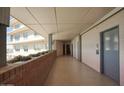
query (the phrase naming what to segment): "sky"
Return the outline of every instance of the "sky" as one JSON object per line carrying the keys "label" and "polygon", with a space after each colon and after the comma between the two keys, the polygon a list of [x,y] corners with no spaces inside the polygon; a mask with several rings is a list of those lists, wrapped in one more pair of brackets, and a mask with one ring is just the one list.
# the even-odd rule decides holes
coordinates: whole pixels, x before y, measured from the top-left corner
{"label": "sky", "polygon": [[11,32],[12,31],[12,27],[7,27],[7,32]]}
{"label": "sky", "polygon": [[[10,32],[12,31],[12,27],[7,27],[7,30],[5,31]],[[10,37],[11,36],[7,35],[6,40],[9,41],[10,41]],[[10,16],[10,20],[14,17]]]}

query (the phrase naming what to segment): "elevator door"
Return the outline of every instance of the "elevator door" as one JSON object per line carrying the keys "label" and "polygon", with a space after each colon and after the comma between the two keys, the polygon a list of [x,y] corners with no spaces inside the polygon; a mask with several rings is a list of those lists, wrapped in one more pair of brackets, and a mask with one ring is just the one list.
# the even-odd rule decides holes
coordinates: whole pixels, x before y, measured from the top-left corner
{"label": "elevator door", "polygon": [[118,27],[114,27],[116,28],[113,28],[104,32],[103,35],[103,73],[108,76],[114,80],[119,82],[119,49],[118,45],[119,47],[119,42],[118,37],[119,39],[118,31]]}

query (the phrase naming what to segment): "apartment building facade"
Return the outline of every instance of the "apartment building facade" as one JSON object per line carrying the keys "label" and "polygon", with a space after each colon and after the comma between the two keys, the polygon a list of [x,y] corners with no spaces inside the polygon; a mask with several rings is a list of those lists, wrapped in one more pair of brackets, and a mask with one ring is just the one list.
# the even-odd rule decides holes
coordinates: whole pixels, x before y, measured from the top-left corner
{"label": "apartment building facade", "polygon": [[10,21],[10,26],[12,31],[8,32],[7,33],[8,40],[7,41],[7,60],[8,60],[15,57],[16,56],[20,55],[25,56],[27,56],[31,54],[35,54],[39,52],[46,51],[47,49],[47,43],[45,39],[46,38],[44,38],[39,34],[36,32],[31,30],[27,27],[15,19],[13,17]]}

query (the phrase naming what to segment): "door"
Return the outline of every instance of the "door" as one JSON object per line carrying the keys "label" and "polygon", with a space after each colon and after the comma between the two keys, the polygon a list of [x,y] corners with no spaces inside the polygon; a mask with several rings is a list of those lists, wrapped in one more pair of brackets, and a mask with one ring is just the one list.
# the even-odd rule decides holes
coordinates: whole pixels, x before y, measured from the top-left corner
{"label": "door", "polygon": [[102,38],[103,42],[103,46],[102,44],[103,48],[103,53],[102,51],[103,55],[103,73],[111,78],[116,81],[119,82],[119,34],[118,27],[114,27],[114,28],[108,30],[104,32],[103,33],[103,38],[102,36],[103,40]]}
{"label": "door", "polygon": [[68,43],[66,46],[66,54],[69,55],[70,55],[70,45]]}

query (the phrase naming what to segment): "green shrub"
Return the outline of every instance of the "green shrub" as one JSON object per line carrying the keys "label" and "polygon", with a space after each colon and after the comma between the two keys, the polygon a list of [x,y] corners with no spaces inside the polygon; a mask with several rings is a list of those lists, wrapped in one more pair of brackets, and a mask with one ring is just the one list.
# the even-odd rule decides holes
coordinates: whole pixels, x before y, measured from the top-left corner
{"label": "green shrub", "polygon": [[33,57],[37,57],[41,55],[43,55],[47,53],[49,53],[49,51],[42,51],[44,52],[39,52],[36,54],[31,54],[28,56],[20,56],[22,55],[17,56],[12,59],[6,62],[10,63],[13,63],[21,61],[25,61],[29,60]]}
{"label": "green shrub", "polygon": [[40,56],[40,53],[36,53],[38,54],[30,54],[29,56],[33,57],[37,57]]}
{"label": "green shrub", "polygon": [[19,56],[21,55],[17,56],[12,59],[6,62],[11,63],[13,63],[21,61],[26,61],[31,59],[31,57],[29,56]]}
{"label": "green shrub", "polygon": [[43,55],[49,52],[50,51],[44,51],[40,53],[43,54]]}
{"label": "green shrub", "polygon": [[15,60],[13,59],[9,60],[8,59],[7,63],[15,63]]}
{"label": "green shrub", "polygon": [[19,60],[22,61],[26,61],[31,59],[31,57],[29,56],[20,56]]}

